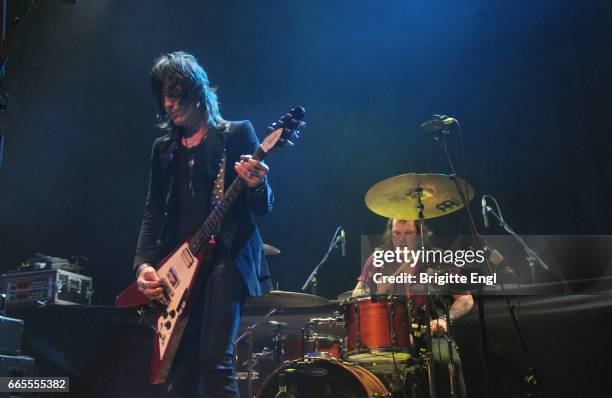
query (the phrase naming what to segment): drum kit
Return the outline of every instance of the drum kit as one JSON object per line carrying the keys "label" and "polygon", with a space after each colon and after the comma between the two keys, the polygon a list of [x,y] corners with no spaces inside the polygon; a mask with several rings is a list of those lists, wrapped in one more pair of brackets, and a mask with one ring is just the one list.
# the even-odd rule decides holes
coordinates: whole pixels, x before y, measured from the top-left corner
{"label": "drum kit", "polygon": [[[317,295],[275,290],[263,296],[249,299],[245,306],[268,311],[262,320],[249,326],[236,342],[247,342],[248,348],[247,359],[237,357],[239,369],[246,371],[236,373],[248,398],[301,397],[430,397],[431,381],[431,357],[427,355],[431,334],[429,328],[429,313],[427,309],[412,303],[407,297],[390,295],[352,297],[351,292],[342,293],[333,302]],[[438,174],[411,174],[401,175],[384,180],[371,187],[365,197],[366,205],[374,212],[385,217],[409,220],[422,220],[446,215],[461,209],[466,202],[458,198],[456,184],[460,184],[468,202],[473,196],[473,189],[468,183],[455,177]],[[286,334],[289,324],[271,319],[284,309],[323,309],[331,312],[328,316],[309,319],[298,334]],[[253,352],[253,332],[262,323],[267,323],[271,332],[267,346],[260,352]],[[281,251],[266,244],[266,253],[277,254]]]}

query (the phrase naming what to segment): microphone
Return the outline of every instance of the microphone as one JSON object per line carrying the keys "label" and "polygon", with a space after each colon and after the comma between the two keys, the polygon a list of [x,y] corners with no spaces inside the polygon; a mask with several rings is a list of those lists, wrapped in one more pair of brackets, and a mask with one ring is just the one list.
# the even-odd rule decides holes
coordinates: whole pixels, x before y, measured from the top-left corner
{"label": "microphone", "polygon": [[345,257],[346,255],[346,235],[344,229],[341,229],[340,234],[341,248],[342,256]]}
{"label": "microphone", "polygon": [[506,273],[511,275],[514,274],[514,270],[512,268],[498,250],[494,248],[486,246],[485,248],[489,255],[488,259],[494,266],[502,269]]}
{"label": "microphone", "polygon": [[434,132],[442,130],[448,126],[455,124],[457,120],[451,117],[444,115],[433,115],[434,119],[423,122],[420,126],[421,129],[426,132]]}
{"label": "microphone", "polygon": [[485,197],[483,196],[481,200],[482,213],[484,222],[484,227],[488,229],[489,228],[488,209],[488,208]]}

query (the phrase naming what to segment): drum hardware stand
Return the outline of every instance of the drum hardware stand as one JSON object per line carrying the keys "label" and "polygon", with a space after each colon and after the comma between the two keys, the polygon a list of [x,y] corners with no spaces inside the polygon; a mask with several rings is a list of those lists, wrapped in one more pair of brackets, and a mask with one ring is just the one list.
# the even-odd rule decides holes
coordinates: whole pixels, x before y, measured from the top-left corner
{"label": "drum hardware stand", "polygon": [[280,364],[283,357],[285,353],[285,343],[288,336],[281,333],[289,325],[284,322],[268,321],[272,335],[273,349],[272,347],[273,359],[275,363]]}
{"label": "drum hardware stand", "polygon": [[247,338],[248,349],[247,374],[247,385],[248,397],[251,398],[253,397],[253,377],[254,369],[257,364],[257,361],[253,359],[253,331],[258,327],[261,322],[280,310],[273,308],[264,316],[263,320],[258,321],[253,324],[248,326],[245,331],[238,337],[234,341],[234,353],[235,363],[237,360],[237,347],[239,342],[246,338]]}
{"label": "drum hardware stand", "polygon": [[[449,373],[449,381],[450,397],[457,397],[456,390],[456,370],[455,365],[453,348],[452,329],[453,329],[452,322],[450,315],[450,305],[446,304],[445,307],[445,313],[447,328],[446,333],[446,337],[449,353],[449,361],[448,365]],[[452,297],[449,286],[448,290],[449,296]]]}
{"label": "drum hardware stand", "polygon": [[[412,358],[414,362],[417,357],[417,345],[413,337],[412,326],[413,322],[413,318],[412,303],[408,298],[406,312],[407,310],[407,318],[409,326],[409,337],[412,348]],[[408,378],[407,367],[409,366],[408,364],[404,366],[404,372],[405,372],[401,381],[402,394],[404,398],[407,398],[406,385],[406,379]],[[411,386],[410,397],[416,397],[416,385],[414,380],[411,380]],[[407,360],[410,361],[410,359]]]}
{"label": "drum hardware stand", "polygon": [[281,363],[284,353],[284,345],[286,341],[287,336],[282,334],[273,332],[272,342],[274,347],[272,348],[273,354],[273,359],[274,363]]}
{"label": "drum hardware stand", "polygon": [[301,342],[301,360],[305,359],[307,354],[306,351],[306,342],[308,337],[309,339],[311,335],[312,337],[313,329],[313,324],[309,322],[309,323],[302,328],[301,329],[301,333],[302,337]]}
{"label": "drum hardware stand", "polygon": [[332,240],[332,242],[327,251],[321,260],[316,266],[300,290],[305,291],[310,284],[312,288],[312,294],[315,295],[317,294],[317,278],[318,272],[321,267],[328,259],[332,252],[338,245],[341,241],[341,237],[339,234],[342,228],[340,225],[337,229]]}
{"label": "drum hardware stand", "polygon": [[[395,330],[394,318],[395,312],[394,303],[392,302],[389,304],[388,302],[390,315],[387,316],[389,322],[389,328],[391,336],[391,350],[392,360],[394,371],[394,377],[398,380],[393,382],[399,386],[403,385],[402,375],[397,365],[395,355],[395,351],[398,343],[397,338],[397,334]],[[411,325],[411,321],[409,309],[408,310],[407,318],[408,322],[408,325]],[[402,395],[406,398],[406,393],[405,389],[401,386]],[[388,298],[390,299],[395,295],[389,295]],[[409,303],[407,303],[408,309],[409,307]]]}
{"label": "drum hardware stand", "polygon": [[[431,323],[431,299],[430,295],[429,284],[425,284],[425,302],[426,324],[426,334],[428,343],[427,344],[428,348],[427,352],[423,355],[427,369],[428,379],[428,386],[430,394],[430,398],[436,398],[437,394],[436,389],[436,384],[435,380],[436,376],[434,371],[433,354],[433,344],[430,321]],[[423,188],[416,188],[417,198],[417,207],[419,210],[419,232],[421,243],[421,249],[423,253],[425,252],[424,231],[423,227],[424,223],[424,206],[422,203]]]}

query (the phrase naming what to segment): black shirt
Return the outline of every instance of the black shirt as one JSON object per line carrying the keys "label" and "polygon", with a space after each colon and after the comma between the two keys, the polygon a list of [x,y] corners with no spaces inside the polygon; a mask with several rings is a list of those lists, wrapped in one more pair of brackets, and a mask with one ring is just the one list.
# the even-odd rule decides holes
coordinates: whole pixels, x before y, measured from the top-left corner
{"label": "black shirt", "polygon": [[172,227],[171,235],[176,245],[195,233],[197,229],[207,217],[211,209],[211,197],[218,169],[218,160],[214,158],[213,152],[205,137],[202,143],[188,149],[180,144],[176,154],[176,167],[175,194],[176,202],[174,207],[177,217],[178,223]]}

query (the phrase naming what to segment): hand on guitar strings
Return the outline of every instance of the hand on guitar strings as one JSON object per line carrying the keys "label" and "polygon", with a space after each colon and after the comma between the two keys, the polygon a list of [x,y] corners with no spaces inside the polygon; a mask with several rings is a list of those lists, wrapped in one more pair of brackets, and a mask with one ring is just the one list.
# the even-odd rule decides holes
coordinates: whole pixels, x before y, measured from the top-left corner
{"label": "hand on guitar strings", "polygon": [[155,269],[150,266],[144,266],[140,272],[137,280],[137,284],[138,288],[145,296],[151,300],[155,299],[160,300],[164,299],[163,293],[163,289],[161,285],[163,281],[157,274]]}
{"label": "hand on guitar strings", "polygon": [[235,162],[235,170],[240,177],[245,180],[249,187],[256,187],[260,185],[263,179],[269,170],[268,166],[266,164],[255,159],[250,155],[242,155],[240,162]]}

